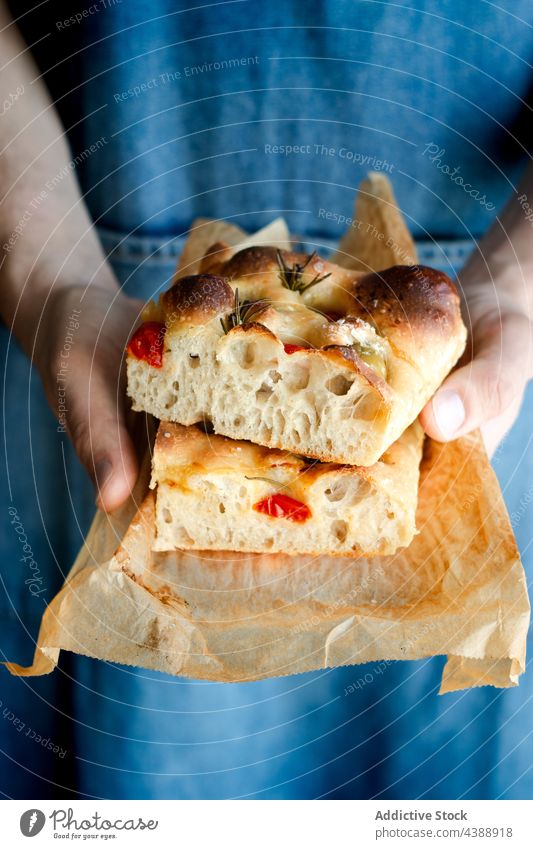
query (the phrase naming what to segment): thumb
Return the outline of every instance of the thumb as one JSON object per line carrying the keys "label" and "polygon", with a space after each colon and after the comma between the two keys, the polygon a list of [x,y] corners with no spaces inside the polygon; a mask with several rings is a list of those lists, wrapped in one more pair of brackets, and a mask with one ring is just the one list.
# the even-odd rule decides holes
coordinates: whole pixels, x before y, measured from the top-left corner
{"label": "thumb", "polygon": [[68,400],[69,409],[66,414],[66,428],[77,454],[95,484],[97,492],[96,505],[109,512],[119,507],[129,496],[137,478],[138,468],[136,453],[125,423],[120,381],[109,381],[109,376],[96,370],[93,361],[92,368],[78,370],[78,376],[87,374],[87,378],[78,379],[70,389]]}
{"label": "thumb", "polygon": [[511,313],[483,318],[476,323],[473,334],[473,357],[471,361],[451,374],[423,410],[420,417],[423,428],[430,437],[439,441],[448,441],[467,433],[497,418],[505,418],[505,413],[511,408],[516,409],[530,375],[531,324],[522,313]]}

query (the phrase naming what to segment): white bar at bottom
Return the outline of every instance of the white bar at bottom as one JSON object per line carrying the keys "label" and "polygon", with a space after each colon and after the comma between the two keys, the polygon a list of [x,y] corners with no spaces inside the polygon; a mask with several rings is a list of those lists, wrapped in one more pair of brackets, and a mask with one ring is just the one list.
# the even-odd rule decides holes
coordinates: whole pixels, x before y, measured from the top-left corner
{"label": "white bar at bottom", "polygon": [[[293,846],[314,849],[384,847],[407,847],[414,849],[445,847],[508,847],[512,849],[529,849],[533,846],[532,803],[528,801],[407,801],[197,801],[147,800],[19,801],[7,800],[0,803],[1,845],[8,847],[83,845],[200,847],[229,846],[234,849],[286,849]],[[35,844],[28,842],[34,836]]]}

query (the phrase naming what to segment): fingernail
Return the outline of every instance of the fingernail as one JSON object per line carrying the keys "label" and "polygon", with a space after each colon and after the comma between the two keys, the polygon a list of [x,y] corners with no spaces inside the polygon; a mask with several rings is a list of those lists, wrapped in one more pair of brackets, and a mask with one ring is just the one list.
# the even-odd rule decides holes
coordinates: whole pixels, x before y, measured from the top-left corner
{"label": "fingernail", "polygon": [[436,394],[432,402],[432,407],[436,423],[442,435],[446,439],[452,439],[464,422],[466,417],[465,409],[461,398],[455,391],[447,389],[443,389]]}

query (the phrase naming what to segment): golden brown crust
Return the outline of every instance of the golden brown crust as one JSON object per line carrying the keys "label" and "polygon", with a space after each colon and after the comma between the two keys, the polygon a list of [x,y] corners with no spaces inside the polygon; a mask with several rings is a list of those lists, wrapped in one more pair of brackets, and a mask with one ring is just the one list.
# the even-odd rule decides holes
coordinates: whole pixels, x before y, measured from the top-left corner
{"label": "golden brown crust", "polygon": [[239,335],[241,334],[253,336],[257,338],[267,338],[276,342],[281,346],[282,344],[276,335],[267,327],[259,322],[254,321],[243,325],[237,325],[229,331],[228,335]]}
{"label": "golden brown crust", "polygon": [[[228,250],[223,243],[216,243],[208,251],[202,266],[217,273],[207,273],[181,278],[160,298],[167,324],[203,324],[233,311],[235,300],[234,289],[238,287],[241,300],[251,300],[265,298],[272,304],[291,303],[327,313],[333,309],[340,311],[340,316],[348,320],[360,318],[369,323],[394,346],[398,355],[412,356],[428,339],[460,337],[464,334],[458,292],[446,273],[422,265],[406,266],[397,265],[383,271],[365,275],[344,269],[313,255],[305,270],[305,282],[327,275],[322,281],[298,293],[282,286],[278,258],[279,253],[288,267],[305,264],[310,255],[289,251],[281,251],[269,246],[246,247],[227,259]],[[357,367],[361,374],[382,390],[378,375],[353,351],[348,351],[346,346],[335,346],[344,359]],[[255,316],[256,325],[262,321]]]}
{"label": "golden brown crust", "polygon": [[232,309],[234,302],[234,294],[232,288],[223,277],[207,274],[200,274],[181,278],[167,291],[161,296],[161,300],[167,325],[171,325],[180,322],[202,325],[219,315],[223,315]]}
{"label": "golden brown crust", "polygon": [[[294,251],[282,250],[269,246],[250,246],[239,251],[227,260],[227,253],[218,250],[218,246],[214,245],[208,252],[208,266],[210,270],[231,280],[233,285],[246,292],[246,297],[270,297],[274,301],[292,301],[301,299],[302,303],[327,311],[334,309],[346,314],[351,302],[350,292],[356,280],[362,276],[360,272],[347,270],[325,260],[316,254],[312,255]],[[288,267],[305,265],[303,279],[308,282],[317,277],[323,279],[300,294],[283,287],[280,278],[278,254]]]}
{"label": "golden brown crust", "polygon": [[290,452],[267,448],[244,440],[235,440],[216,434],[209,434],[200,426],[184,426],[171,422],[161,422],[156,437],[152,465],[154,481],[184,480],[191,474],[208,470],[229,471],[250,476],[268,476],[275,468],[288,471],[297,478],[301,487],[310,486],[316,479],[333,473],[336,477],[346,475],[351,476],[355,475],[371,483],[389,484],[391,476],[400,488],[405,485],[406,475],[418,474],[418,464],[420,460],[423,435],[420,425],[416,422],[394,443],[377,463],[367,467],[325,462],[296,455]]}
{"label": "golden brown crust", "polygon": [[233,278],[245,277],[266,272],[277,272],[277,268],[276,249],[269,246],[254,246],[243,249],[237,252],[228,260],[224,262],[222,256],[219,268],[223,269],[224,275]]}
{"label": "golden brown crust", "polygon": [[[257,274],[272,273],[279,277],[279,270],[278,255],[281,256],[286,265],[290,267],[296,265],[305,266],[305,277],[311,278],[340,271],[344,276],[346,272],[335,265],[323,259],[315,253],[311,255],[301,252],[282,250],[269,246],[251,246],[243,249],[234,254],[230,259],[224,262],[224,256],[220,254],[220,268],[226,277],[239,278]],[[208,253],[214,251],[216,246],[213,246]]]}
{"label": "golden brown crust", "polygon": [[248,247],[236,253],[228,260],[220,245],[211,247],[210,267],[239,287],[245,286],[246,297],[270,297],[272,301],[297,300],[309,307],[327,313],[332,310],[339,310],[342,316],[358,316],[371,323],[385,336],[391,334],[397,342],[420,334],[446,336],[462,333],[459,295],[451,279],[443,272],[421,265],[397,265],[378,273],[363,274],[342,268],[313,255],[305,270],[305,282],[327,275],[323,280],[298,294],[283,287],[279,275],[278,252],[287,266],[304,265],[310,255],[292,251],[280,251],[268,246]]}
{"label": "golden brown crust", "polygon": [[219,241],[210,246],[203,258],[201,259],[199,267],[199,273],[206,273],[213,272],[230,259],[232,252],[232,248],[227,242]]}
{"label": "golden brown crust", "polygon": [[187,427],[171,422],[161,422],[158,431],[154,447],[153,468],[156,474],[163,470],[168,471],[177,467],[190,469],[216,465],[222,467],[233,468],[237,471],[255,470],[259,472],[265,472],[275,466],[290,466],[296,469],[305,466],[305,461],[293,454],[276,449],[270,449],[250,442],[235,440],[216,434],[209,434],[200,426]]}
{"label": "golden brown crust", "polygon": [[459,295],[452,281],[445,273],[426,266],[417,265],[413,266],[394,266],[381,272],[371,273],[358,280],[354,290],[354,298],[363,317],[372,322],[383,335],[401,332],[411,335],[421,331],[426,335],[438,335],[447,337],[460,331],[462,325]]}

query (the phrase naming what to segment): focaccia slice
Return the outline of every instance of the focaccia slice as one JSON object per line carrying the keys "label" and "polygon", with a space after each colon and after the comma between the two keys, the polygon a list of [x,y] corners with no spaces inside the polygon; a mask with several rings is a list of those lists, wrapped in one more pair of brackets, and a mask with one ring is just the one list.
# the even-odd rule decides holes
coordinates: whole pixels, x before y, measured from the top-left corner
{"label": "focaccia slice", "polygon": [[144,311],[145,324],[134,335],[128,349],[128,389],[134,409],[148,411],[158,418],[188,425],[208,419],[217,433],[327,461],[366,466],[372,465],[414,420],[462,353],[466,337],[456,287],[444,273],[422,266],[396,266],[379,273],[366,274],[337,266],[318,257],[262,246],[238,250],[218,243],[208,251],[198,274],[177,279],[172,287]]}
{"label": "focaccia slice", "polygon": [[158,430],[152,463],[152,488],[156,487],[156,540],[153,550],[189,549],[264,552],[283,552],[289,554],[370,555],[389,554],[410,543],[415,532],[415,514],[423,434],[418,422],[412,425],[375,465],[367,468],[325,463],[273,449],[208,433],[199,427],[187,427],[163,421]]}

